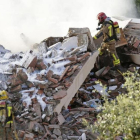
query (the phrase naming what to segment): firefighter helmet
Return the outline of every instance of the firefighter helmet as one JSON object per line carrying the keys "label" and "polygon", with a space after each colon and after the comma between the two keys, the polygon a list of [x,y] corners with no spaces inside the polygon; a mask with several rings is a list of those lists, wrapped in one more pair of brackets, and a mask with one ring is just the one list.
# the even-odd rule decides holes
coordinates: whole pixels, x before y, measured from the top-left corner
{"label": "firefighter helmet", "polygon": [[105,13],[104,12],[100,12],[97,16],[97,18],[99,21],[99,22],[103,23],[104,21],[107,17]]}

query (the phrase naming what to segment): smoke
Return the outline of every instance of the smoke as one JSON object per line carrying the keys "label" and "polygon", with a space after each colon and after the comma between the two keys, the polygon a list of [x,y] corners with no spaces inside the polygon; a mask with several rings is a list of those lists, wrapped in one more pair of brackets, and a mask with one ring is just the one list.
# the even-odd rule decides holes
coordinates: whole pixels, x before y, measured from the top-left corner
{"label": "smoke", "polygon": [[50,36],[65,36],[67,33],[69,27],[89,27],[91,31],[96,30],[97,22],[96,17],[99,12],[105,12],[109,16],[119,16],[136,17],[136,12],[135,7],[134,0],[114,0],[116,1],[108,0],[70,0],[0,0],[0,42],[5,48],[14,51],[12,52],[24,51],[30,48],[25,45],[20,35],[22,33],[29,38],[30,44],[38,43],[44,39]]}

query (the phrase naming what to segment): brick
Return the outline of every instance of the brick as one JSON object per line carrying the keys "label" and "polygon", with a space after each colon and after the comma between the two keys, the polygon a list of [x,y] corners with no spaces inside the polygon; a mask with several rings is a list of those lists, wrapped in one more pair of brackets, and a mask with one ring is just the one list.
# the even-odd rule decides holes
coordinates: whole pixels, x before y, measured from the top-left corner
{"label": "brick", "polygon": [[9,81],[11,81],[11,85],[12,87],[17,86],[23,84],[23,81],[18,78],[14,78]]}
{"label": "brick", "polygon": [[40,70],[46,69],[47,67],[42,60],[41,62],[37,62],[36,67]]}
{"label": "brick", "polygon": [[94,84],[92,83],[86,83],[83,85],[87,88],[92,86]]}
{"label": "brick", "polygon": [[18,71],[17,74],[18,79],[19,78],[24,82],[26,82],[28,78],[27,74],[24,72],[23,71],[22,69]]}
{"label": "brick", "polygon": [[55,94],[53,96],[54,99],[61,99],[67,95],[67,92],[65,90],[61,90],[59,91]]}
{"label": "brick", "polygon": [[66,68],[60,77],[59,81],[61,81],[64,76],[67,72],[70,67],[71,66],[67,66]]}
{"label": "brick", "polygon": [[85,53],[83,56],[82,55],[79,59],[78,57],[78,62],[82,61],[84,59],[89,56],[90,56],[90,52]]}
{"label": "brick", "polygon": [[108,65],[103,71],[101,75],[102,76],[106,75],[110,69],[110,67]]}
{"label": "brick", "polygon": [[53,74],[52,77],[52,78],[59,79],[60,77],[60,75]]}
{"label": "brick", "polygon": [[47,73],[46,77],[48,78],[52,77],[53,73],[53,71],[49,70]]}
{"label": "brick", "polygon": [[133,47],[137,48],[140,44],[140,40],[137,40],[133,45]]}
{"label": "brick", "polygon": [[35,86],[34,85],[32,82],[28,81],[26,81],[26,85],[30,88]]}
{"label": "brick", "polygon": [[110,93],[109,91],[109,95],[112,97],[110,98],[114,98],[119,95],[119,92],[117,91],[112,91]]}
{"label": "brick", "polygon": [[38,86],[39,89],[44,89],[48,88],[48,84],[43,84],[39,83]]}
{"label": "brick", "polygon": [[41,118],[41,108],[40,103],[35,103],[37,104],[33,104],[33,108],[34,108],[38,116]]}
{"label": "brick", "polygon": [[55,84],[53,83],[54,84],[50,84],[49,87],[51,88],[55,88],[59,86],[60,84],[59,83]]}
{"label": "brick", "polygon": [[37,94],[41,95],[45,92],[43,90],[38,90]]}
{"label": "brick", "polygon": [[18,86],[11,88],[10,91],[12,93],[21,91],[22,89],[21,85],[18,85]]}
{"label": "brick", "polygon": [[67,58],[68,60],[73,61],[77,61],[77,56],[75,55],[72,57]]}
{"label": "brick", "polygon": [[78,61],[73,61],[69,63],[64,65],[64,67],[70,66],[76,64],[77,62]]}
{"label": "brick", "polygon": [[72,71],[73,68],[69,68],[67,72],[68,72],[68,73]]}
{"label": "brick", "polygon": [[22,66],[26,68],[31,67],[35,68],[35,66],[37,62],[37,56],[32,55],[31,53],[27,53],[24,57],[24,61],[22,65]]}
{"label": "brick", "polygon": [[55,79],[50,77],[49,79],[48,77],[48,80],[56,84],[58,83],[58,80]]}
{"label": "brick", "polygon": [[18,136],[19,138],[23,138],[25,133],[25,131],[19,130],[18,132]]}
{"label": "brick", "polygon": [[66,61],[68,59],[63,58],[65,59],[55,60],[57,61],[52,60],[52,63],[57,63],[62,61]]}
{"label": "brick", "polygon": [[78,65],[74,65],[76,66],[73,66],[72,71],[66,74],[67,76],[71,76],[75,71],[78,67]]}
{"label": "brick", "polygon": [[34,57],[30,63],[28,67],[30,67],[35,68],[37,61],[37,57]]}

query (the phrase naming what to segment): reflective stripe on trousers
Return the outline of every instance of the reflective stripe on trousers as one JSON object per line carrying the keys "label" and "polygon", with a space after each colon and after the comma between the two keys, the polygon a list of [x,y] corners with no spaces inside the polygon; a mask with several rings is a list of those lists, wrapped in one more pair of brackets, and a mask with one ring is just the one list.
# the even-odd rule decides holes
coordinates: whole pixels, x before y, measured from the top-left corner
{"label": "reflective stripe on trousers", "polygon": [[115,54],[113,52],[112,55],[114,59],[113,63],[115,67],[115,65],[120,65],[120,60],[116,58]]}
{"label": "reflective stripe on trousers", "polygon": [[[9,118],[12,114],[12,107],[7,107],[8,112],[8,116]],[[13,121],[11,120],[6,123],[8,124],[13,123]]]}

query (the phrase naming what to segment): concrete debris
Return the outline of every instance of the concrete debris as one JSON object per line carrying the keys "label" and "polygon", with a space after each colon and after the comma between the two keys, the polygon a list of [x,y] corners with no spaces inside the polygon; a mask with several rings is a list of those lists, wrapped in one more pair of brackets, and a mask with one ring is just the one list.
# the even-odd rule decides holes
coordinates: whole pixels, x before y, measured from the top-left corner
{"label": "concrete debris", "polygon": [[124,28],[124,32],[126,39],[128,43],[128,45],[124,46],[121,48],[121,53],[120,51],[121,57],[122,57],[124,62],[129,61],[129,62],[133,62],[138,65],[140,65],[140,60],[139,62],[140,54],[140,30],[139,32],[140,23],[129,22],[127,26]]}
{"label": "concrete debris", "polygon": [[[96,50],[96,47],[93,40],[89,29],[87,28],[69,28],[69,32],[68,33],[69,37],[79,35],[80,38],[81,34],[86,34],[88,36],[90,44],[89,42],[88,47],[87,49],[90,51],[92,51]],[[83,40],[82,42],[79,38],[79,44],[83,44],[84,42]]]}
{"label": "concrete debris", "polygon": [[[87,120],[92,124],[97,120],[97,114],[101,112],[101,108],[104,102],[104,95],[110,100],[115,99],[119,94],[128,93],[126,89],[122,88],[123,83],[125,82],[121,73],[111,68],[113,64],[110,64],[110,56],[105,55],[101,56],[100,62],[96,60],[99,51],[95,51],[98,47],[98,41],[94,43],[88,28],[69,28],[68,37],[50,37],[44,40],[40,43],[33,46],[38,50],[37,52],[31,50],[25,53],[20,53],[12,57],[6,54],[0,57],[1,60],[7,62],[2,64],[2,68],[0,68],[0,90],[6,90],[9,97],[9,103],[13,106],[14,122],[13,129],[20,140],[49,140],[53,139],[62,140],[92,140],[97,138],[97,134],[93,134],[83,125],[82,120],[83,118]],[[126,42],[123,34],[128,35],[128,30],[124,28],[124,33],[122,29],[122,37],[117,47],[127,52],[130,47],[130,41]],[[136,68],[140,72],[140,67],[130,63],[125,66],[129,71],[134,72]],[[133,50],[139,49],[139,42],[137,39],[133,44]],[[2,123],[7,118],[2,116],[0,111],[0,118]],[[3,101],[3,103],[0,102],[0,107],[4,107],[7,102]],[[8,57],[11,61],[6,61]],[[132,27],[133,24],[129,23]]]}

